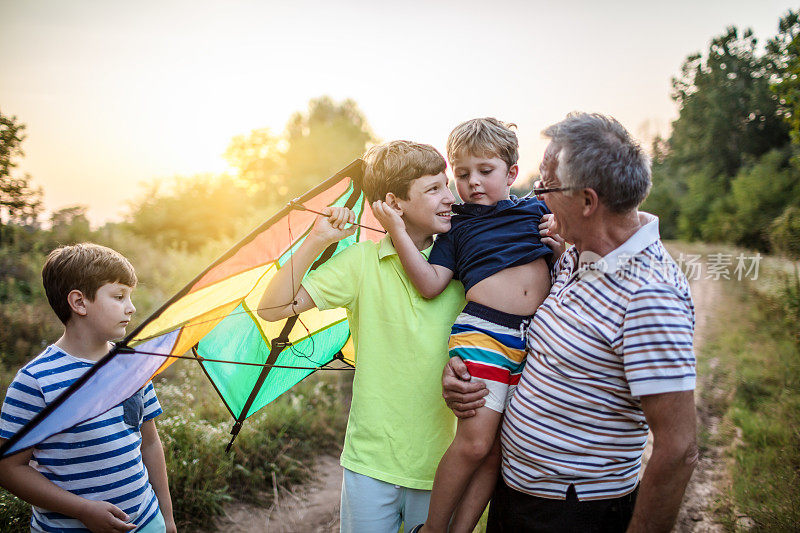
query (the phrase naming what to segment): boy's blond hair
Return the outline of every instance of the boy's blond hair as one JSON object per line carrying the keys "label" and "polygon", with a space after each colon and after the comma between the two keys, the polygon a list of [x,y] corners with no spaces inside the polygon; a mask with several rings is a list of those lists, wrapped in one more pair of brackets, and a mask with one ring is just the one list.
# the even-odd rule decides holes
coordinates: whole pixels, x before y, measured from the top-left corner
{"label": "boy's blond hair", "polygon": [[487,117],[469,120],[460,124],[450,132],[447,143],[447,150],[448,160],[452,164],[458,155],[467,154],[479,157],[498,157],[506,163],[509,168],[518,162],[518,140],[516,134],[511,128],[516,128],[515,124],[502,122],[494,118]]}
{"label": "boy's blond hair", "polygon": [[60,247],[50,252],[44,264],[42,271],[43,284],[49,303],[61,322],[66,325],[71,315],[71,309],[66,296],[73,290],[79,290],[88,300],[94,300],[98,289],[106,283],[120,283],[132,287],[136,286],[137,278],[131,263],[121,254],[110,248],[92,243],[82,243],[73,245]]}
{"label": "boy's blond hair", "polygon": [[410,186],[413,181],[423,176],[440,174],[447,167],[443,156],[433,146],[409,141],[399,140],[371,147],[364,156],[366,164],[363,183],[363,187],[368,200],[372,202],[385,199],[386,194],[390,192],[402,199],[407,200]]}

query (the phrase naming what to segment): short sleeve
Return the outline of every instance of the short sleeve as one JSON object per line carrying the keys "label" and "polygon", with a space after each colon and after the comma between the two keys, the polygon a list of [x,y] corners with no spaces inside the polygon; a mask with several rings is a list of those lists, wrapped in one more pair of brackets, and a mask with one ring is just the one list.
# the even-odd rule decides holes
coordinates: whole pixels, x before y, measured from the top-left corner
{"label": "short sleeve", "polygon": [[364,255],[365,246],[374,243],[364,243],[349,246],[323,263],[315,270],[308,272],[301,285],[308,292],[318,309],[323,310],[338,308],[348,308],[355,302],[363,273]]}
{"label": "short sleeve", "polygon": [[[453,239],[452,231],[437,235],[430,253],[428,260],[430,264],[438,265],[446,268],[456,273],[455,246]],[[453,276],[457,279],[457,276]]]}
{"label": "short sleeve", "polygon": [[143,400],[144,406],[144,411],[143,420],[146,421],[154,418],[162,414],[163,411],[157,398],[154,386],[151,380],[144,388]]}
{"label": "short sleeve", "polygon": [[663,283],[643,285],[631,298],[624,317],[622,335],[623,339],[622,352],[626,375],[633,397],[694,389],[696,376],[693,347],[694,315],[690,297],[681,293],[676,287]]}
{"label": "short sleeve", "polygon": [[28,422],[40,411],[46,406],[44,396],[37,380],[25,370],[20,370],[8,388],[0,416],[0,438],[9,439],[22,427]]}

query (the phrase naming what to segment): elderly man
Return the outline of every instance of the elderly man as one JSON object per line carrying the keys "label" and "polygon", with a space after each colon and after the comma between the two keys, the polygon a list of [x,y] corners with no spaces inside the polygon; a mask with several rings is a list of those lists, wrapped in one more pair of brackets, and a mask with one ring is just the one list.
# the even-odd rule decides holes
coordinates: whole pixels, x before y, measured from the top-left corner
{"label": "elderly man", "polygon": [[[695,363],[692,347],[694,313],[687,280],[660,242],[657,218],[637,210],[650,188],[650,159],[615,119],[597,114],[576,113],[543,131],[551,141],[542,164],[542,196],[553,214],[551,229],[573,244],[553,266],[551,292],[532,320],[527,333],[528,356],[524,372],[502,425],[503,472],[491,504],[488,532],[554,531],[670,531],[697,458],[694,399]],[[459,417],[470,416],[484,394],[479,383],[468,383],[466,369],[458,359],[452,359],[443,372],[444,397]],[[649,428],[654,436],[653,452],[642,477],[639,473]]]}

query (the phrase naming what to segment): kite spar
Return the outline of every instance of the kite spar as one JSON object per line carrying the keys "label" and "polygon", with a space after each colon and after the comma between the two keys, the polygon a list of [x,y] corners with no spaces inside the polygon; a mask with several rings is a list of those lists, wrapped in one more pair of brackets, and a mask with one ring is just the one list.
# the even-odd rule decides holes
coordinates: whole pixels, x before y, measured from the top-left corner
{"label": "kite spar", "polygon": [[[328,206],[346,206],[354,211],[359,227],[353,235],[328,247],[312,265],[314,269],[345,248],[359,241],[379,239],[382,235],[379,224],[367,207],[361,184],[364,164],[360,158],[291,203],[254,230],[191,281],[0,447],[0,456],[4,457],[35,445],[53,435],[105,412],[130,396],[179,358],[191,358],[198,362],[234,419],[229,449],[246,419],[316,370],[352,367],[355,363],[349,328],[344,309],[321,311],[315,308],[275,323],[264,322],[257,314],[260,298],[276,271],[285,265],[290,268],[292,255],[309,233],[318,212]],[[298,320],[305,328],[294,328]]]}

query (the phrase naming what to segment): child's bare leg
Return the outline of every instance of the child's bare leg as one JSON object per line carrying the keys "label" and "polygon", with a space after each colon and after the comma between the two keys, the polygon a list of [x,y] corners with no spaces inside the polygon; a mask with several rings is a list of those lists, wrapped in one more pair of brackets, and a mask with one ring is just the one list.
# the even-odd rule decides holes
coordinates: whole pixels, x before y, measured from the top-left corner
{"label": "child's bare leg", "polygon": [[449,531],[453,533],[470,533],[474,530],[494,491],[498,478],[501,462],[500,432],[498,430],[492,450],[473,475],[471,480],[456,509]]}
{"label": "child's bare leg", "polygon": [[474,417],[459,420],[455,438],[439,463],[435,476],[428,517],[422,530],[427,533],[446,532],[453,513],[476,472],[492,450],[503,414],[482,406]]}

